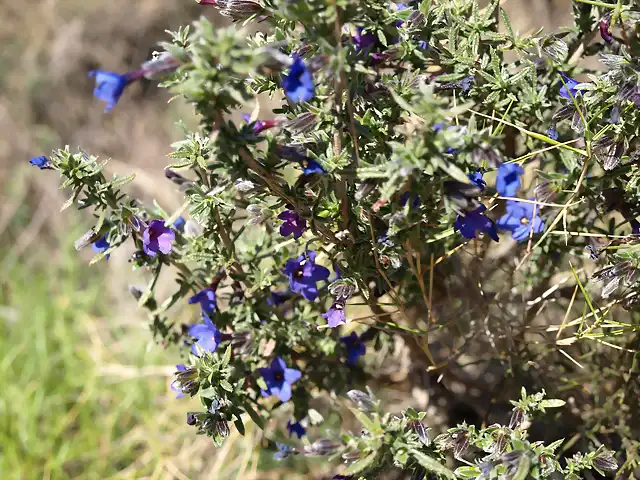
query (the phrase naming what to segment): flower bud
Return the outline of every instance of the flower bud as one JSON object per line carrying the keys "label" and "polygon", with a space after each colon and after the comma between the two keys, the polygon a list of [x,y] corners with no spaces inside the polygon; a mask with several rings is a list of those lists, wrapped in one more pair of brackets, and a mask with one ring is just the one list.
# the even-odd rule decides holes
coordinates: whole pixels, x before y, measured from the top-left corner
{"label": "flower bud", "polygon": [[327,439],[321,439],[308,446],[304,446],[304,451],[307,456],[323,456],[331,454],[336,451],[340,444],[339,444]]}
{"label": "flower bud", "polygon": [[509,428],[513,430],[517,429],[522,423],[524,421],[525,417],[524,411],[519,407],[517,407],[513,409],[509,424]]}
{"label": "flower bud", "polygon": [[155,55],[152,59],[147,61],[142,64],[141,68],[143,76],[148,79],[153,79],[162,74],[173,71],[180,65],[180,62],[176,59],[168,52],[163,52]]}
{"label": "flower bud", "polygon": [[597,470],[607,472],[616,472],[618,468],[617,462],[613,456],[613,452],[607,451],[603,451],[594,458],[593,465]]}
{"label": "flower bud", "polygon": [[221,9],[219,14],[232,18],[233,21],[237,21],[246,19],[256,14],[260,13],[263,9],[260,4],[251,0],[217,0],[217,6]]}
{"label": "flower bud", "polygon": [[96,233],[94,229],[92,228],[81,237],[74,242],[74,246],[76,250],[79,250],[85,247],[90,243],[94,241],[96,237]]}
{"label": "flower bud", "polygon": [[370,395],[359,390],[351,390],[346,394],[352,402],[355,403],[358,408],[359,409],[364,412],[371,412],[375,405],[375,401]]}

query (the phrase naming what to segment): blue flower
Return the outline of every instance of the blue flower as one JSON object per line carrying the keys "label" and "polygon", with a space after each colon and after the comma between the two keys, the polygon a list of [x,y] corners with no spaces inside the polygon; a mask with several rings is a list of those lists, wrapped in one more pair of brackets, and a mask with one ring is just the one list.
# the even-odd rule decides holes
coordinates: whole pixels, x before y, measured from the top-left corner
{"label": "blue flower", "polygon": [[403,207],[407,205],[408,201],[413,197],[413,199],[411,203],[411,209],[415,210],[416,209],[420,206],[420,198],[418,194],[413,194],[409,191],[403,193],[400,199],[401,203]]}
{"label": "blue flower", "polygon": [[277,442],[276,443],[276,448],[279,450],[273,456],[273,458],[277,460],[281,460],[291,455],[295,450],[292,446],[285,444]]}
{"label": "blue flower", "polygon": [[[107,241],[105,236],[103,236],[98,239],[92,244],[92,250],[96,253],[102,253],[110,248],[110,246],[108,242]],[[108,254],[104,257],[108,260],[110,256],[110,254]]]}
{"label": "blue flower", "polygon": [[306,220],[302,218],[295,212],[291,210],[286,210],[279,214],[278,218],[284,221],[279,230],[282,236],[286,237],[293,234],[294,239],[298,239],[303,233],[307,227]]}
{"label": "blue flower", "polygon": [[340,339],[342,343],[344,343],[347,350],[347,365],[354,366],[358,358],[366,353],[366,345],[354,331],[349,336],[341,337]]}
{"label": "blue flower", "polygon": [[335,302],[326,313],[322,314],[322,317],[328,321],[327,324],[329,328],[335,328],[346,323],[346,315],[344,311],[345,305],[346,304],[342,301],[338,302]]}
{"label": "blue flower", "polygon": [[[177,393],[176,398],[176,399],[184,397],[184,393],[182,391],[179,387],[179,382],[175,381],[174,380],[171,384],[171,389],[175,392]],[[176,367],[177,371],[186,371],[186,368],[184,364],[177,364]]]}
{"label": "blue flower", "polygon": [[468,174],[468,177],[471,181],[473,183],[477,186],[483,191],[485,190],[486,186],[486,181],[484,181],[483,176],[484,171],[482,168],[478,168],[475,172]]}
{"label": "blue flower", "polygon": [[222,340],[222,334],[207,315],[203,313],[204,323],[191,326],[189,329],[189,335],[195,338],[196,342],[192,347],[192,353],[197,356],[199,356],[197,351],[196,344],[203,350],[211,353],[215,352]]}
{"label": "blue flower", "polygon": [[498,228],[512,232],[512,238],[519,242],[527,240],[532,230],[536,234],[542,232],[545,226],[544,222],[539,215],[540,207],[532,203],[509,200],[506,205],[507,213],[500,218],[496,223]]}
{"label": "blue flower", "polygon": [[217,307],[216,294],[213,288],[209,287],[202,290],[191,297],[188,302],[191,304],[199,303],[203,312],[206,314],[212,314]]}
{"label": "blue flower", "polygon": [[282,86],[288,98],[295,103],[310,101],[314,95],[314,85],[311,73],[301,57],[295,55],[288,75],[284,76],[282,82]]}
{"label": "blue flower", "polygon": [[95,77],[96,82],[96,86],[93,93],[95,97],[105,102],[106,102],[105,113],[109,112],[115,107],[125,88],[134,79],[132,75],[128,73],[123,75],[112,72],[97,70],[88,72],[89,77]]}
{"label": "blue flower", "polygon": [[165,254],[172,252],[172,243],[175,238],[175,232],[168,227],[166,227],[163,220],[152,220],[143,233],[143,249],[146,254],[152,258],[156,256],[158,252]]}
{"label": "blue flower", "polygon": [[184,218],[181,216],[177,218],[173,224],[173,226],[176,230],[181,231],[183,230],[186,222]]}
{"label": "blue flower", "polygon": [[287,424],[287,429],[291,437],[294,433],[295,434],[297,435],[299,439],[306,434],[306,429],[297,421],[293,424],[290,420]]}
{"label": "blue flower", "polygon": [[301,373],[298,369],[287,368],[285,361],[280,357],[276,357],[268,368],[258,368],[267,386],[267,390],[261,390],[262,396],[277,395],[282,402],[286,402],[290,400],[292,393],[291,385],[301,378]]}
{"label": "blue flower", "polygon": [[326,173],[324,169],[320,165],[319,163],[312,159],[306,158],[299,162],[302,168],[305,175],[308,175],[316,173],[321,174]]}
{"label": "blue flower", "polygon": [[575,97],[580,94],[580,91],[575,88],[580,82],[574,79],[569,77],[565,74],[563,72],[559,72],[565,83],[560,82],[560,96],[568,100],[572,100],[572,95],[574,99]]}
{"label": "blue flower", "polygon": [[476,232],[479,231],[488,234],[494,241],[498,242],[499,238],[497,232],[496,225],[488,218],[483,215],[483,212],[486,211],[486,206],[482,205],[475,210],[467,213],[463,216],[459,214],[454,225],[454,231],[460,231],[461,235],[468,239],[476,238]]}
{"label": "blue flower", "polygon": [[29,163],[34,166],[36,166],[40,169],[51,169],[50,161],[49,161],[48,157],[44,156],[37,156],[39,157],[34,157],[30,159]]}
{"label": "blue flower", "polygon": [[551,124],[547,130],[546,135],[550,138],[557,141],[559,137],[558,133],[556,129],[556,125],[555,124]]}
{"label": "blue flower", "polygon": [[510,197],[515,197],[521,185],[520,176],[524,174],[524,170],[523,167],[516,163],[502,163],[498,169],[496,181],[496,189],[501,196]]}
{"label": "blue flower", "polygon": [[316,251],[308,251],[306,255],[303,254],[296,258],[289,259],[285,266],[285,273],[289,278],[289,282],[291,291],[297,293],[301,293],[304,298],[311,301],[316,300],[318,293],[316,282],[328,279],[330,273],[327,268],[315,264]]}
{"label": "blue flower", "polygon": [[267,304],[272,307],[278,306],[284,303],[292,297],[291,293],[287,290],[279,292],[271,292],[271,296],[267,298]]}

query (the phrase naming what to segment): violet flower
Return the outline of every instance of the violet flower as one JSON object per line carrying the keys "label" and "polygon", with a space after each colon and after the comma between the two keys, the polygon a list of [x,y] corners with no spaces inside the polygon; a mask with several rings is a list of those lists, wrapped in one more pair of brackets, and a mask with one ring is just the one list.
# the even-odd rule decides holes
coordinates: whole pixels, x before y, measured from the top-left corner
{"label": "violet flower", "polygon": [[268,368],[258,368],[267,386],[267,390],[261,390],[262,396],[277,395],[282,402],[286,402],[290,400],[292,393],[291,385],[301,378],[301,372],[296,369],[287,367],[285,361],[280,357],[276,357]]}
{"label": "violet flower", "polygon": [[146,254],[152,258],[156,256],[158,252],[165,254],[171,253],[173,247],[172,243],[175,238],[175,232],[170,228],[165,226],[164,220],[152,220],[143,233],[143,249]]}

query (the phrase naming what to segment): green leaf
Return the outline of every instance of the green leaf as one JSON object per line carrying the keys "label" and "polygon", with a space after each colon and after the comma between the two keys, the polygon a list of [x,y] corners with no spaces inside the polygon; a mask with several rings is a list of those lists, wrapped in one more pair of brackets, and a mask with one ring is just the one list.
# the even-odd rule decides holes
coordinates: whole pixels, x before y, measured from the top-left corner
{"label": "green leaf", "polygon": [[151,297],[153,293],[154,289],[159,277],[162,267],[162,263],[158,263],[154,272],[153,278],[151,280],[144,294],[140,298],[138,302],[138,307],[143,307]]}
{"label": "green leaf", "polygon": [[540,403],[540,407],[544,409],[545,408],[558,408],[563,406],[567,403],[566,402],[560,399],[550,399],[546,400],[542,400]]}
{"label": "green leaf", "polygon": [[373,464],[377,457],[377,452],[374,451],[367,456],[357,461],[351,465],[345,470],[344,475],[347,476],[356,474],[368,468]]}
{"label": "green leaf", "polygon": [[241,418],[239,417],[238,416],[234,422],[234,423],[239,433],[243,436],[245,435],[245,429],[244,424]]}
{"label": "green leaf", "polygon": [[228,345],[222,358],[220,364],[220,368],[222,369],[228,366],[229,363],[231,358],[232,349],[231,345]]}
{"label": "green leaf", "polygon": [[228,392],[233,392],[234,390],[233,386],[227,381],[223,379],[222,378],[219,382],[220,387],[227,391]]}
{"label": "green leaf", "polygon": [[520,460],[517,471],[515,473],[512,478],[512,480],[525,480],[529,474],[531,463],[531,461],[527,455],[524,453]]}
{"label": "green leaf", "polygon": [[455,475],[460,478],[475,478],[479,476],[482,472],[478,467],[472,466],[463,466],[455,470]]}
{"label": "green leaf", "polygon": [[510,39],[514,39],[515,35],[509,18],[507,13],[506,12],[503,8],[500,8],[500,13],[504,24],[509,34]]}
{"label": "green leaf", "polygon": [[243,406],[243,407],[247,413],[253,421],[260,429],[264,429],[264,420],[246,401]]}
{"label": "green leaf", "polygon": [[110,187],[115,189],[123,186],[131,182],[135,179],[136,175],[137,174],[133,173],[129,175],[124,177],[119,177],[114,175],[114,178],[109,184]]}
{"label": "green leaf", "polygon": [[432,472],[453,480],[457,479],[456,478],[455,474],[449,469],[434,458],[427,455],[415,449],[411,449],[410,453],[417,462],[424,468],[429,472]]}

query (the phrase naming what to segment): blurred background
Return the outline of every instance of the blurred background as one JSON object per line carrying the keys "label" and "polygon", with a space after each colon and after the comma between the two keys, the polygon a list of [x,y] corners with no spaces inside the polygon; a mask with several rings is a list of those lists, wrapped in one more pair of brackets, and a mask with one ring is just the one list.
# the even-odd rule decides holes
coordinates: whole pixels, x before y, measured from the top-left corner
{"label": "blurred background", "polygon": [[[89,218],[71,209],[59,212],[66,198],[55,175],[29,166],[28,159],[68,145],[111,160],[106,171],[138,175],[127,189],[145,200],[156,199],[165,210],[173,211],[182,203],[163,175],[171,143],[184,137],[177,121],[196,126],[191,108],[178,99],[169,103],[169,94],[150,83],[139,83],[129,87],[112,113],[103,114],[104,104],[92,97],[93,83],[86,73],[96,68],[121,72],[135,69],[155,51],[157,42],[169,38],[165,31],[189,23],[203,14],[222,25],[227,23],[212,9],[187,0],[112,0],[108,2],[69,0],[0,1],[0,18],[4,19],[0,35],[0,189],[0,477],[4,479],[77,478],[231,479],[318,478],[329,474],[328,465],[300,466],[298,476],[283,467],[275,470],[269,454],[259,454],[260,433],[250,427],[243,438],[234,431],[222,449],[215,449],[209,439],[195,436],[185,422],[185,413],[199,406],[185,398],[178,400],[168,386],[180,353],[152,342],[146,319],[127,289],[143,277],[131,270],[127,251],[118,251],[109,260],[89,267],[92,251],[75,252],[73,244],[92,224]],[[509,0],[501,2],[520,32],[534,31],[543,25],[552,30],[570,22],[570,0]],[[183,321],[194,322],[195,311],[184,309]]]}

